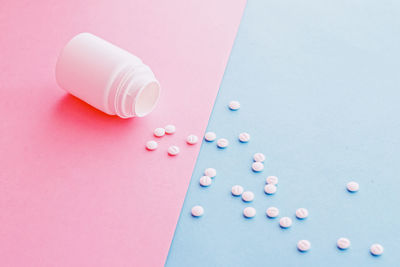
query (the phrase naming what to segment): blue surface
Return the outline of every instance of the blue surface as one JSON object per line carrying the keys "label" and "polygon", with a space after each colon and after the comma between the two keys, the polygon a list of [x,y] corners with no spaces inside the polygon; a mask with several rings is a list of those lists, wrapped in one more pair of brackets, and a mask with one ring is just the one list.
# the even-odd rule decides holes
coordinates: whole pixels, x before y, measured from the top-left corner
{"label": "blue surface", "polygon": [[[207,130],[230,140],[230,146],[226,150],[217,149],[215,143],[203,142],[167,261],[166,266],[361,266],[400,266],[400,139],[400,1],[327,1],[249,0],[245,12],[231,57]],[[278,219],[267,219],[264,212],[269,205],[278,207],[282,216],[291,216],[295,222],[289,230],[279,229]],[[249,205],[231,195],[230,190],[236,183],[255,193],[255,200]],[[215,167],[219,173],[209,188],[201,188],[198,181],[206,167]],[[267,175],[276,175],[280,178],[277,194],[269,197],[262,191]],[[251,171],[252,156],[257,151],[267,155],[264,172],[256,174]],[[299,253],[295,248],[299,239],[309,239],[313,248],[307,253]],[[381,257],[375,257],[368,253],[370,245],[375,242],[383,244],[385,251]],[[348,237],[352,242],[350,250],[339,251],[335,244],[338,237]],[[298,207],[308,208],[310,217],[301,222],[293,216]],[[352,195],[345,190],[346,183],[352,180],[359,182],[361,191]],[[242,212],[247,205],[257,208],[257,216],[252,219],[243,219]],[[190,215],[191,206],[201,204],[205,210],[204,216],[197,219]],[[251,133],[251,141],[247,144],[238,143],[237,136],[242,130]],[[229,111],[226,105],[231,100],[239,100],[243,108],[236,112]]]}

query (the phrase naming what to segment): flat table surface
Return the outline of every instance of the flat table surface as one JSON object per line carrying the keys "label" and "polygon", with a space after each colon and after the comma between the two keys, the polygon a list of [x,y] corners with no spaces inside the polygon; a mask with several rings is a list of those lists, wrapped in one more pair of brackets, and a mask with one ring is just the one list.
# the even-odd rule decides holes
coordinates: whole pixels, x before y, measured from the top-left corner
{"label": "flat table surface", "polygon": [[[249,0],[215,106],[207,129],[231,142],[227,149],[218,149],[215,143],[203,142],[170,250],[166,266],[398,266],[400,261],[399,207],[400,203],[400,141],[400,102],[400,1],[345,0],[321,1],[317,0],[303,1],[289,0],[279,1]],[[270,206],[278,207],[281,215],[293,218],[292,228],[284,230],[279,227],[277,219],[267,219],[264,211]],[[240,198],[231,196],[231,187],[236,183],[255,193],[255,201],[246,204]],[[217,175],[209,188],[202,188],[198,182],[206,167],[216,167]],[[265,169],[260,173],[251,172],[252,156],[256,151],[266,154]],[[263,189],[267,175],[279,176],[278,192],[271,196],[265,194]],[[297,252],[296,245],[300,239],[308,239],[313,246],[308,253]],[[372,243],[381,243],[385,250],[383,256],[375,257],[368,252]],[[351,242],[350,250],[341,251],[335,247],[339,237],[348,237]],[[189,212],[194,205],[203,205],[205,212],[201,218],[193,218]],[[246,206],[256,207],[257,215],[252,219],[245,219],[241,213]],[[302,221],[295,218],[295,210],[301,207],[308,208],[310,216]],[[360,185],[359,192],[352,194],[345,190],[348,181],[357,181]],[[248,132],[252,136],[249,144],[240,143],[237,137],[240,132]],[[227,109],[230,100],[240,100],[241,109],[234,112]]]}

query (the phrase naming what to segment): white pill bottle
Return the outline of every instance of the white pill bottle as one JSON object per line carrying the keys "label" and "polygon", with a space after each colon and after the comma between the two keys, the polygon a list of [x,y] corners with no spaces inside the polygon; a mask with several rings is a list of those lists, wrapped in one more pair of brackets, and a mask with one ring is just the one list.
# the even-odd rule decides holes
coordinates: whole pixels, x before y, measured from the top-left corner
{"label": "white pill bottle", "polygon": [[71,39],[66,45],[59,56],[56,66],[56,80],[60,87],[80,99],[100,110],[110,115],[117,115],[122,118],[142,117],[150,113],[157,104],[160,93],[160,85],[150,68],[142,62],[139,58],[124,50],[90,33],[80,33]]}

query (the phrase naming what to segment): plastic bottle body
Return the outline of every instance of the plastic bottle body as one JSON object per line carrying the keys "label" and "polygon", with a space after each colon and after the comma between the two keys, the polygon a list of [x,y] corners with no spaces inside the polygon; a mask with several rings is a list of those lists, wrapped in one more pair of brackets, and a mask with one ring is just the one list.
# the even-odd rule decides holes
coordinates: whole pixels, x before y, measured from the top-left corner
{"label": "plastic bottle body", "polygon": [[56,79],[60,87],[77,97],[98,109],[110,115],[117,115],[123,118],[133,117],[137,116],[141,117],[146,115],[152,111],[158,100],[160,92],[160,86],[153,73],[149,67],[144,64],[139,58],[124,50],[98,37],[88,33],[81,33],[70,40],[64,48],[58,59],[56,67]]}

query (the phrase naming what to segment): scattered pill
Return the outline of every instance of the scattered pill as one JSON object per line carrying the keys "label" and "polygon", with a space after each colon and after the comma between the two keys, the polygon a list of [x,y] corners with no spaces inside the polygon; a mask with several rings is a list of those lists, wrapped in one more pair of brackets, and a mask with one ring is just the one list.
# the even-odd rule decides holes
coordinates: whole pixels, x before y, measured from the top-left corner
{"label": "scattered pill", "polygon": [[204,175],[208,176],[212,178],[214,178],[216,175],[217,174],[216,169],[212,168],[207,168],[206,170],[205,168]]}
{"label": "scattered pill", "polygon": [[298,240],[297,246],[298,250],[302,252],[306,252],[306,251],[310,250],[311,246],[311,243],[307,240],[300,240],[299,242]]}
{"label": "scattered pill", "polygon": [[228,140],[224,138],[221,138],[217,140],[217,146],[220,148],[225,148],[229,145],[229,141]]}
{"label": "scattered pill", "polygon": [[165,129],[163,128],[156,128],[154,131],[154,135],[157,137],[161,137],[165,135]]}
{"label": "scattered pill", "polygon": [[254,200],[254,193],[250,191],[246,191],[242,193],[242,200],[246,202],[250,202]]}
{"label": "scattered pill", "polygon": [[204,135],[206,136],[204,137],[206,141],[211,142],[215,140],[216,138],[216,134],[213,132],[208,132]]}
{"label": "scattered pill", "polygon": [[251,218],[255,216],[256,215],[256,211],[255,208],[251,207],[246,207],[243,211],[243,215],[247,218]]}
{"label": "scattered pill", "polygon": [[252,165],[252,167],[253,171],[257,172],[261,172],[264,168],[264,167],[263,163],[259,162],[254,162]]}
{"label": "scattered pill", "polygon": [[153,150],[157,149],[158,145],[158,143],[156,141],[152,140],[150,142],[149,140],[146,144],[146,147],[147,149],[152,151]]}
{"label": "scattered pill", "polygon": [[348,249],[350,247],[350,243],[351,244],[349,239],[345,238],[339,238],[337,241],[337,247],[342,250]]}
{"label": "scattered pill", "polygon": [[255,153],[253,156],[253,160],[256,162],[264,162],[266,158],[264,154],[260,153]]}
{"label": "scattered pill", "polygon": [[238,185],[234,185],[232,188],[231,193],[232,191],[232,195],[236,196],[240,196],[243,192],[244,190],[242,186]]}
{"label": "scattered pill", "polygon": [[266,211],[266,215],[270,218],[276,218],[279,214],[279,209],[275,207],[269,207]]}
{"label": "scattered pill", "polygon": [[274,176],[268,176],[266,179],[266,183],[268,184],[277,185],[278,183],[278,177]]}
{"label": "scattered pill", "polygon": [[200,185],[204,187],[208,187],[207,186],[211,185],[212,181],[212,179],[208,176],[202,176],[200,179]]}
{"label": "scattered pill", "polygon": [[359,189],[359,184],[356,182],[352,181],[348,183],[347,184],[347,190],[351,192],[357,192]]}
{"label": "scattered pill", "polygon": [[191,134],[193,135],[190,135],[188,136],[186,141],[187,141],[188,144],[193,145],[197,143],[199,138],[195,135]]}
{"label": "scattered pill", "polygon": [[180,151],[179,147],[177,146],[170,146],[168,149],[168,154],[172,156],[173,156],[177,155]]}
{"label": "scattered pill", "polygon": [[192,216],[197,217],[202,216],[204,214],[204,210],[202,206],[196,205],[198,206],[194,206],[191,211]]}
{"label": "scattered pill", "polygon": [[370,253],[375,256],[379,256],[383,253],[384,249],[382,245],[378,244],[373,244],[370,248]]}
{"label": "scattered pill", "polygon": [[237,101],[231,101],[228,106],[230,106],[228,107],[232,110],[236,110],[240,109],[240,103]]}
{"label": "scattered pill", "polygon": [[280,226],[283,228],[288,228],[292,225],[292,221],[291,218],[287,217],[282,217],[279,222]]}
{"label": "scattered pill", "polygon": [[245,132],[241,133],[239,135],[239,141],[243,143],[245,143],[249,141],[250,139],[250,134],[249,134]]}
{"label": "scattered pill", "polygon": [[304,208],[300,208],[298,209],[297,209],[295,213],[297,218],[300,219],[304,219],[308,217],[308,210]]}
{"label": "scattered pill", "polygon": [[169,125],[165,126],[165,133],[168,134],[174,134],[176,130],[176,127],[173,125]]}
{"label": "scattered pill", "polygon": [[271,195],[269,194],[273,194],[276,193],[277,189],[278,188],[274,185],[272,184],[269,184],[265,185],[264,189],[265,193]]}

